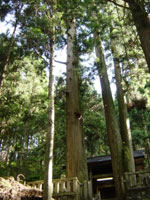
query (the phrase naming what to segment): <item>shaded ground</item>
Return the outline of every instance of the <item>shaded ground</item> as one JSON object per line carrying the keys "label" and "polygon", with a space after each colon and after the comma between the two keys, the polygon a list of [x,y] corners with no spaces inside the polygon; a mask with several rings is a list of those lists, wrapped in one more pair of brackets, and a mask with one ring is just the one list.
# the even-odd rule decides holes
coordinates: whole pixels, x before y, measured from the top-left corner
{"label": "shaded ground", "polygon": [[42,200],[42,191],[37,189],[34,189],[30,187],[24,185],[16,181],[15,181],[13,177],[10,177],[6,179],[0,177],[0,200]]}

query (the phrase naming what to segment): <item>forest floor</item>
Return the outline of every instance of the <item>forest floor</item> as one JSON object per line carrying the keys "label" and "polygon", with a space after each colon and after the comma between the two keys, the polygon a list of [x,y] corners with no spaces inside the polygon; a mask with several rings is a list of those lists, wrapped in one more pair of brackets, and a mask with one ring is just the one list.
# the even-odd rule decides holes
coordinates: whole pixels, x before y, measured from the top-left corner
{"label": "forest floor", "polygon": [[43,192],[41,190],[32,188],[30,186],[26,186],[17,181],[12,177],[9,177],[5,179],[0,177],[0,200],[42,200],[42,198]]}

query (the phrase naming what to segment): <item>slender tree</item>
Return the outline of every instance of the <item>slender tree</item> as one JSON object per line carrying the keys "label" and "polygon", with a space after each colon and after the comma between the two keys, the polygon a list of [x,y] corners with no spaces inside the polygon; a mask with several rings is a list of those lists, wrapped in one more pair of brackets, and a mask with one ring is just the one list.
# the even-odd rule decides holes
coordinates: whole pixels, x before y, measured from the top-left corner
{"label": "slender tree", "polygon": [[48,91],[49,89],[48,96],[49,101],[48,110],[48,129],[46,141],[46,146],[45,161],[45,165],[44,184],[44,195],[43,199],[46,200],[51,200],[53,192],[53,159],[54,139],[54,123],[55,119],[54,96],[54,54],[55,34],[54,20],[55,14],[55,4],[54,0],[52,0],[50,5],[49,1],[47,4],[48,9],[49,7],[49,11],[47,12],[47,16],[50,21],[51,21],[52,25],[49,30],[48,34],[49,38],[49,48],[48,46],[50,56],[49,59],[49,84]]}
{"label": "slender tree", "polygon": [[[52,198],[53,188],[52,177],[53,179],[53,157],[54,139],[54,123],[55,117],[54,119],[55,114],[54,107],[54,76],[53,72],[54,66],[54,39],[51,34],[50,38],[50,51],[49,70],[49,89],[48,96],[49,100],[48,113],[48,129],[46,141],[46,147],[45,162],[45,166],[44,185],[44,200],[49,200]],[[50,33],[52,34],[54,33]]]}
{"label": "slender tree", "polygon": [[123,177],[123,169],[122,150],[122,143],[120,134],[118,124],[116,117],[112,96],[110,88],[110,84],[108,78],[107,72],[104,55],[100,36],[100,35],[96,33],[94,34],[95,40],[95,45],[97,60],[97,66],[100,78],[101,85],[102,89],[102,93],[103,101],[105,112],[106,121],[110,147],[111,152],[112,162],[113,172],[116,189],[116,193],[119,200],[123,199],[124,192]]}
{"label": "slender tree", "polygon": [[128,115],[126,102],[124,92],[122,87],[123,83],[122,81],[120,65],[119,58],[119,53],[118,49],[116,45],[116,41],[115,37],[112,37],[111,40],[111,47],[113,58],[115,70],[115,75],[117,90],[117,96],[119,108],[119,115],[120,127],[120,131],[122,139],[123,145],[123,153],[124,167],[124,171],[127,172],[135,172],[135,168],[133,155],[132,142],[132,138],[131,134],[129,117]]}
{"label": "slender tree", "polygon": [[119,200],[123,200],[125,195],[124,190],[123,176],[124,174],[123,164],[122,153],[122,141],[119,128],[114,105],[108,77],[106,64],[102,45],[101,34],[101,29],[99,23],[99,19],[101,19],[101,15],[98,9],[100,5],[97,5],[96,1],[92,1],[91,13],[90,18],[94,25],[92,23],[91,25],[94,37],[94,41],[96,56],[96,62],[98,73],[100,78],[100,82],[102,90],[102,95],[105,114],[107,132],[108,136],[111,155],[112,161],[112,166],[115,185],[116,191],[116,195]]}

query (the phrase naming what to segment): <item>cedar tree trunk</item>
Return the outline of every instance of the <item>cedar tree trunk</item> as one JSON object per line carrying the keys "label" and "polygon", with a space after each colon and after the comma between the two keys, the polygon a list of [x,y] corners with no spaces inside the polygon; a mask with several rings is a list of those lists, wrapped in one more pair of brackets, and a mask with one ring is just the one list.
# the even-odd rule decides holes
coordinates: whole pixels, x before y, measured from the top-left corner
{"label": "cedar tree trunk", "polygon": [[100,82],[101,84],[103,101],[105,112],[107,131],[109,139],[110,148],[112,161],[113,174],[115,183],[116,193],[118,200],[123,200],[124,193],[123,174],[123,169],[122,150],[122,144],[121,137],[115,111],[114,105],[110,88],[110,84],[108,78],[107,72],[104,55],[100,36],[98,33],[94,33],[95,41],[95,45],[97,60],[97,66],[100,78]]}
{"label": "cedar tree trunk", "polygon": [[67,164],[67,177],[77,177],[83,184],[84,180],[87,180],[87,165],[85,156],[83,140],[82,125],[82,117],[80,105],[80,96],[79,77],[78,58],[76,44],[76,27],[75,20],[73,19],[69,21],[68,27],[67,54],[67,81],[66,90],[67,112]]}
{"label": "cedar tree trunk", "polygon": [[53,192],[53,186],[52,182],[53,174],[53,157],[54,139],[54,119],[55,115],[54,106],[54,77],[53,73],[54,63],[53,65],[54,59],[54,39],[51,35],[50,46],[50,51],[49,70],[49,92],[48,97],[49,101],[48,110],[48,129],[46,141],[46,146],[45,161],[45,165],[44,184],[44,200],[51,200]]}
{"label": "cedar tree trunk", "polygon": [[133,153],[132,143],[132,139],[130,127],[130,123],[128,114],[127,109],[127,105],[126,105],[124,92],[122,86],[122,80],[120,67],[119,58],[118,60],[119,53],[114,39],[111,39],[111,45],[114,62],[115,71],[115,75],[117,90],[117,96],[119,108],[119,113],[120,127],[120,131],[122,139],[123,145],[123,153],[124,167],[124,171],[127,172],[135,172],[135,167]]}
{"label": "cedar tree trunk", "polygon": [[126,0],[128,3],[131,10],[134,22],[140,39],[142,48],[146,59],[146,61],[148,65],[149,73],[150,71],[150,18],[147,13],[144,4],[144,0]]}

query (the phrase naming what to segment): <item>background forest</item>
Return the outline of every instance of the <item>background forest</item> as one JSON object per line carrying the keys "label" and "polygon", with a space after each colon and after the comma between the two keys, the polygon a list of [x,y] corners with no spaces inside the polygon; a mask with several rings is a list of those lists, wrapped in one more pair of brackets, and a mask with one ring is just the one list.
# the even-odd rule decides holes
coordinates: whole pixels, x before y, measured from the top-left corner
{"label": "background forest", "polygon": [[[117,83],[117,79],[115,67],[119,66],[120,70],[121,84],[123,93],[126,98],[126,105],[130,121],[133,149],[136,150],[145,148],[149,150],[150,128],[150,65],[148,62],[147,56],[143,48],[140,34],[136,25],[135,19],[130,0],[110,1],[85,0],[67,1],[57,1],[52,11],[51,1],[45,0],[27,1],[29,0],[20,1],[2,0],[0,3],[0,13],[1,27],[4,22],[8,27],[7,31],[0,34],[0,176],[16,176],[21,173],[24,174],[27,180],[36,180],[43,179],[46,138],[48,127],[48,115],[47,113],[49,101],[48,92],[48,65],[50,57],[51,31],[54,27],[54,49],[55,69],[57,73],[55,77],[55,131],[54,154],[54,178],[58,178],[64,171],[63,166],[66,165],[66,71],[60,74],[56,69],[58,61],[64,70],[67,63],[64,59],[64,54],[60,56],[67,43],[67,35],[68,25],[71,16],[76,17],[76,46],[78,53],[78,69],[80,92],[80,97],[82,114],[84,139],[86,150],[86,156],[89,157],[110,154],[107,130],[105,120],[105,114],[102,95],[97,92],[94,85],[94,79],[99,76],[99,71],[97,67],[97,63],[99,59],[96,54],[95,39],[100,44],[104,52],[105,60],[104,60],[110,80],[110,85]],[[141,1],[135,0],[134,2],[141,8],[143,13],[140,17],[150,16],[150,4],[148,0]],[[114,102],[117,119],[120,126],[119,117],[119,109],[117,97],[118,86],[114,94]],[[150,19],[149,21],[149,40],[145,37],[146,42],[150,50]],[[58,54],[61,60],[56,59]]]}

